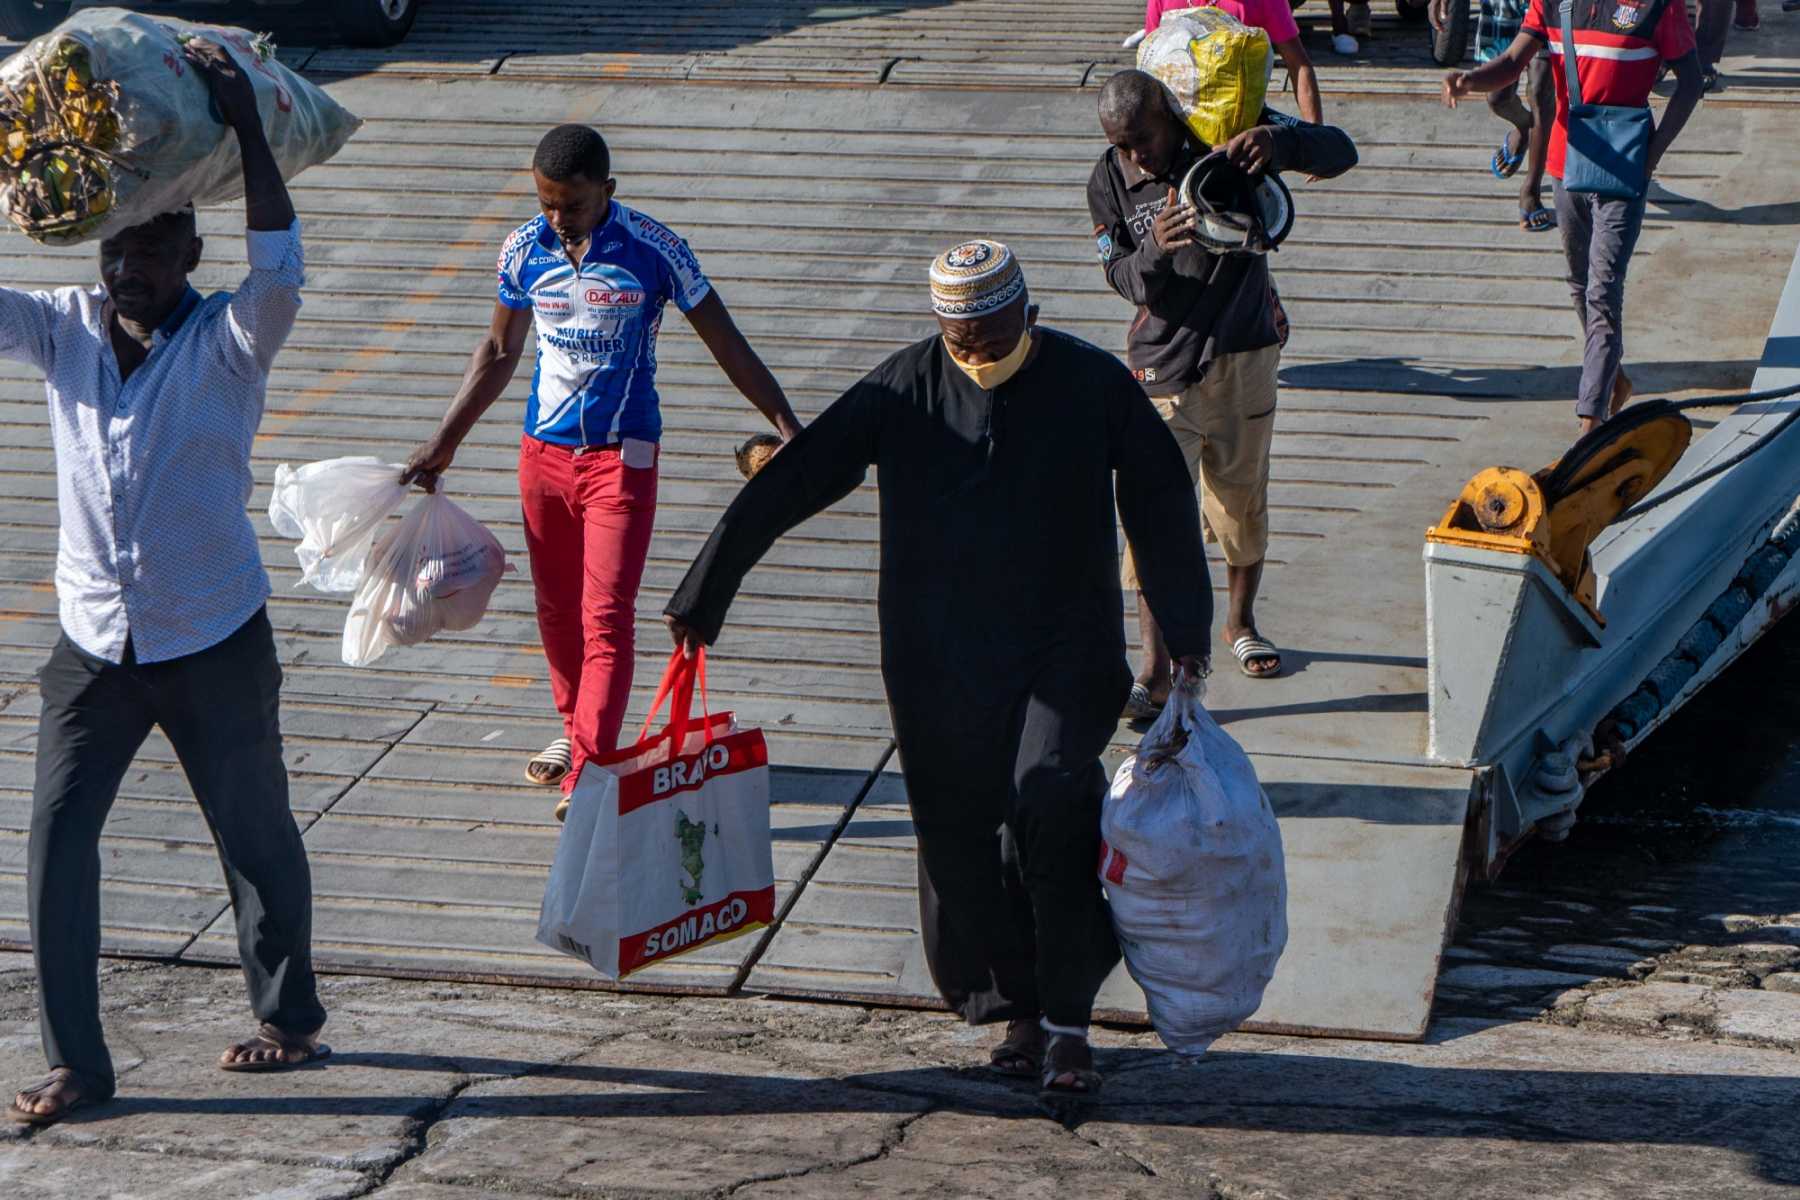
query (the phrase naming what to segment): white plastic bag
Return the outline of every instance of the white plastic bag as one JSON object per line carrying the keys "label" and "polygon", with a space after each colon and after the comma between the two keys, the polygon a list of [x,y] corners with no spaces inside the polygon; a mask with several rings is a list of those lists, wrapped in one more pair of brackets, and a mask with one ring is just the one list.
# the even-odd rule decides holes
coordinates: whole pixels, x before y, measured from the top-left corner
{"label": "white plastic bag", "polygon": [[375,543],[343,631],[342,660],[349,666],[366,666],[380,658],[390,646],[419,644],[444,629],[463,630],[478,624],[502,575],[509,569],[503,549],[490,531],[438,491],[425,497]]}
{"label": "white plastic bag", "polygon": [[277,466],[268,512],[273,528],[282,536],[302,539],[295,552],[302,570],[301,582],[324,592],[354,592],[361,581],[368,554],[383,523],[403,503],[408,491],[400,482],[403,467],[368,456],[353,456],[315,462],[296,468],[283,464]]}
{"label": "white plastic bag", "polygon": [[1145,993],[1152,1022],[1168,1048],[1189,1056],[1200,1056],[1217,1037],[1237,1027],[1256,1010],[1287,941],[1285,867],[1277,819],[1245,752],[1205,711],[1198,687],[1179,686],[1133,756],[1118,769],[1103,807],[1100,875],[1129,972]]}
{"label": "white plastic bag", "polygon": [[242,30],[100,8],[83,10],[0,65],[0,84],[15,86],[38,71],[60,42],[72,40],[85,47],[93,80],[102,87],[116,88],[117,136],[105,129],[106,146],[73,145],[58,153],[80,160],[82,177],[103,185],[103,206],[75,205],[71,220],[27,221],[11,193],[15,178],[0,170],[0,198],[29,236],[48,244],[68,244],[102,238],[190,203],[204,207],[242,197],[242,165],[236,138],[214,116],[210,90],[184,57],[182,42],[193,37],[220,44],[251,81],[272,151],[284,180],[338,153],[361,123],[320,88],[280,63],[267,43]]}
{"label": "white plastic bag", "polygon": [[670,723],[659,732],[585,764],[576,783],[545,889],[537,940],[588,963],[608,979],[621,979],[638,970],[769,925],[775,916],[767,750],[760,730],[738,728],[730,713],[690,716],[694,685],[704,677],[703,652],[690,661],[678,649],[673,656],[651,710],[652,722],[665,697],[672,697]]}

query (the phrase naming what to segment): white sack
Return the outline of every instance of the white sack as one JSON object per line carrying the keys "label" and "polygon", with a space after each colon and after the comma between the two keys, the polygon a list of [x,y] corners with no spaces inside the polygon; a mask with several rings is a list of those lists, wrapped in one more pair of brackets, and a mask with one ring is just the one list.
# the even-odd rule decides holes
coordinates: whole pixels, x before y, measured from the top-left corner
{"label": "white sack", "polygon": [[1101,826],[1104,842],[1100,873],[1128,969],[1147,997],[1150,1019],[1167,1046],[1184,1055],[1197,1056],[1255,1012],[1287,941],[1285,868],[1278,823],[1246,753],[1205,711],[1197,688],[1178,687],[1132,758],[1119,767],[1103,807]]}

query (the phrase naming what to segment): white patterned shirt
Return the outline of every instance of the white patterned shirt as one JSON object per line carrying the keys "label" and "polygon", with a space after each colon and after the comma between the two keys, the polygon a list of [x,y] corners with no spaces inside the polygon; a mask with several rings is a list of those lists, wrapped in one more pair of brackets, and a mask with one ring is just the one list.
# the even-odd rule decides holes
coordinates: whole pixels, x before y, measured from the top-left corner
{"label": "white patterned shirt", "polygon": [[305,272],[298,221],[286,231],[246,233],[250,271],[236,293],[193,294],[155,336],[147,358],[123,384],[109,336],[111,305],[100,286],[31,293],[0,288],[0,355],[44,370],[55,459],[60,525],[55,581],[63,630],[78,648],[109,662],[121,662],[128,638],[137,661],[151,663],[193,654],[218,643],[242,626],[266,601],[271,591],[246,507],[252,488],[249,454],[263,411],[267,373],[297,318]]}

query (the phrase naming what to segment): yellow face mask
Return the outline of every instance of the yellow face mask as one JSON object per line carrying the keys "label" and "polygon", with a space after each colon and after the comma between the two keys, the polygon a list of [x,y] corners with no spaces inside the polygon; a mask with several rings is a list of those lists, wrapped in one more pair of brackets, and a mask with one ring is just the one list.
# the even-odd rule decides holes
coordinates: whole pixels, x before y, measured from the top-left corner
{"label": "yellow face mask", "polygon": [[988,364],[970,364],[957,357],[946,341],[946,350],[953,363],[968,376],[979,387],[985,390],[993,390],[1002,385],[1018,372],[1030,351],[1031,343],[1031,333],[1029,327],[1023,332],[1016,348],[1004,358]]}

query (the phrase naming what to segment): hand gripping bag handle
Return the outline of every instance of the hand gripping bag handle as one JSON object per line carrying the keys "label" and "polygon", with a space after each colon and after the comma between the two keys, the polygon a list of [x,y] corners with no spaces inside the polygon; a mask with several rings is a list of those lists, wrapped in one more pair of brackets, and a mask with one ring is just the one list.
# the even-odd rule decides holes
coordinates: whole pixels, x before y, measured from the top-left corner
{"label": "hand gripping bag handle", "polygon": [[1188,681],[1183,671],[1178,671],[1169,698],[1162,711],[1140,741],[1139,760],[1141,767],[1152,768],[1177,756],[1193,734],[1201,732],[1211,719],[1201,703],[1204,690],[1198,681]]}
{"label": "hand gripping bag handle", "polygon": [[668,727],[673,739],[674,753],[679,754],[692,724],[692,702],[697,685],[700,694],[703,721],[708,743],[713,740],[706,690],[705,649],[703,645],[697,649],[694,657],[688,659],[680,646],[675,649],[667,666],[639,736],[639,743],[647,739],[664,702],[670,702],[670,723]]}

